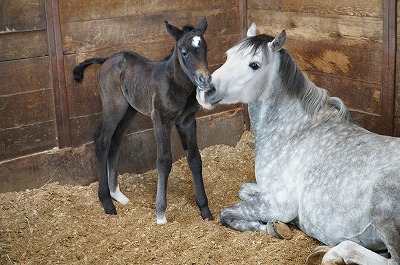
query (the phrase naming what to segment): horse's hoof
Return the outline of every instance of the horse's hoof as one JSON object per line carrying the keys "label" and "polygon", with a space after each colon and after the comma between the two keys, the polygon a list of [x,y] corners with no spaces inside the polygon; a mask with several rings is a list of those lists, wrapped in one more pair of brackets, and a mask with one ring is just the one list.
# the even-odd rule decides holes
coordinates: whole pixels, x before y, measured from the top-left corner
{"label": "horse's hoof", "polygon": [[203,220],[205,220],[210,221],[214,219],[213,216],[210,211],[208,207],[207,208],[201,209],[201,215]]}
{"label": "horse's hoof", "polygon": [[105,209],[106,214],[115,215],[117,215],[117,211],[116,211],[115,207],[112,209]]}
{"label": "horse's hoof", "polygon": [[111,204],[108,203],[107,205],[106,202],[103,206],[106,214],[115,215],[117,214],[116,208],[115,208],[114,204],[111,203]]}
{"label": "horse's hoof", "polygon": [[158,225],[162,225],[167,223],[167,221],[165,213],[158,213],[157,215],[156,222]]}
{"label": "horse's hoof", "polygon": [[288,240],[292,238],[293,236],[292,232],[288,226],[284,223],[279,221],[269,221],[267,224],[267,233],[270,235],[280,239],[284,239]]}
{"label": "horse's hoof", "polygon": [[330,247],[326,246],[320,246],[316,248],[308,255],[308,256],[306,260],[306,265],[320,265],[325,254],[329,251]]}

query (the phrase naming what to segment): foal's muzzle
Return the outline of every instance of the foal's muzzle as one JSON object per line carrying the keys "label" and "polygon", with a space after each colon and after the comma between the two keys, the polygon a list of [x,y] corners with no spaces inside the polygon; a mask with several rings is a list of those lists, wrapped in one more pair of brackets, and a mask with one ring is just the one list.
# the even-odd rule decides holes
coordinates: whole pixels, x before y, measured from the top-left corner
{"label": "foal's muzzle", "polygon": [[205,74],[198,74],[196,78],[196,84],[199,90],[205,90],[209,89],[212,77],[211,78],[211,74],[207,73]]}

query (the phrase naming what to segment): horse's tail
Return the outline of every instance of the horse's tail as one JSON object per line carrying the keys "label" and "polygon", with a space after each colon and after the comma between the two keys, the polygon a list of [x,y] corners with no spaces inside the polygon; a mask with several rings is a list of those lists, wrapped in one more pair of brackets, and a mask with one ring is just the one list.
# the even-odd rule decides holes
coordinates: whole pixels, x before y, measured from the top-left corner
{"label": "horse's tail", "polygon": [[75,81],[80,82],[82,81],[84,76],[84,72],[85,68],[92,64],[102,64],[109,58],[92,58],[84,61],[78,65],[73,69],[73,73],[74,79]]}

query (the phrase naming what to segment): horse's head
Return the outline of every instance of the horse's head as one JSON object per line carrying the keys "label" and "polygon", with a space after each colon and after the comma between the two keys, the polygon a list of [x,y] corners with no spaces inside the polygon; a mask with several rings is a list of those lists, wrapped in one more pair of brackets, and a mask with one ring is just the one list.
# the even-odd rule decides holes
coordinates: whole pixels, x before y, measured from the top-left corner
{"label": "horse's head", "polygon": [[197,100],[205,109],[212,109],[216,104],[249,103],[256,101],[266,91],[276,75],[279,69],[280,56],[278,52],[282,49],[286,36],[285,31],[282,31],[276,38],[266,35],[256,35],[256,26],[254,22],[247,31],[247,38],[243,40],[227,51],[227,60],[223,65],[212,74],[212,78],[211,87],[204,89],[197,87]]}
{"label": "horse's head", "polygon": [[191,26],[185,26],[182,30],[171,25],[165,20],[165,26],[167,31],[177,42],[175,49],[176,55],[183,70],[195,85],[200,88],[205,89],[209,87],[211,79],[211,76],[208,70],[207,52],[208,50],[207,44],[203,36],[207,28],[207,22],[204,16],[199,23],[197,29]]}

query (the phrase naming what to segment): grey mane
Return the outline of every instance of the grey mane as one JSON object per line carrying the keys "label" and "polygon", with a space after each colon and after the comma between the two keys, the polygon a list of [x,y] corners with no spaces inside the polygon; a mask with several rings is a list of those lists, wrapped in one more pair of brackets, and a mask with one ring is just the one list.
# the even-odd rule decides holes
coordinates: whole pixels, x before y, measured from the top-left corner
{"label": "grey mane", "polygon": [[[327,104],[337,109],[339,118],[346,121],[351,119],[349,111],[341,99],[334,97],[330,97],[329,93],[324,89],[318,87],[308,79],[308,78],[302,71],[289,53],[284,49],[280,49],[281,61],[279,71],[281,78],[282,87],[290,96],[300,98],[302,101],[304,110],[312,116],[316,115],[319,110],[325,105]],[[239,50],[245,50],[249,49],[254,55],[261,49],[267,56],[268,48],[268,42],[271,42],[275,38],[264,34],[263,34],[248,38],[239,43],[240,47]]]}

